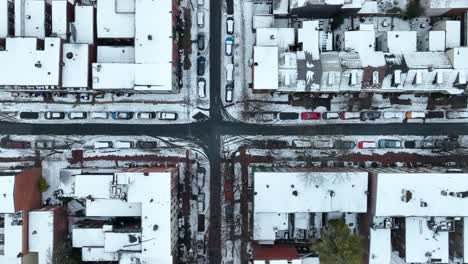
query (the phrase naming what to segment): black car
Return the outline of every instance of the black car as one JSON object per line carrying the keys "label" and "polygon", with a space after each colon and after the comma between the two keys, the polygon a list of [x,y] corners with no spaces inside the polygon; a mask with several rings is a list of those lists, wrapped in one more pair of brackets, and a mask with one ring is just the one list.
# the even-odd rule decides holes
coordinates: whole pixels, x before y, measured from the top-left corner
{"label": "black car", "polygon": [[334,146],[332,146],[336,149],[352,149],[356,147],[356,143],[353,141],[342,140],[338,140],[334,142]]}
{"label": "black car", "polygon": [[444,118],[445,116],[444,112],[442,111],[429,111],[428,113],[427,111],[426,118],[430,119],[431,118]]}
{"label": "black car", "polygon": [[39,117],[39,113],[37,112],[21,112],[20,114],[20,118],[23,119],[38,119]]}
{"label": "black car", "polygon": [[295,120],[299,118],[299,114],[294,112],[283,112],[279,113],[279,119],[282,120]]}
{"label": "black car", "polygon": [[140,149],[152,149],[157,147],[157,143],[154,141],[137,141],[136,143],[136,147]]}
{"label": "black car", "polygon": [[205,67],[206,59],[203,57],[198,57],[197,62],[197,75],[199,76],[203,76],[205,72]]}
{"label": "black car", "polygon": [[446,139],[436,139],[434,143],[434,148],[438,149],[447,150],[452,150],[460,147],[458,141]]}
{"label": "black car", "polygon": [[226,0],[226,8],[227,6],[226,10],[228,15],[233,15],[234,11],[234,9],[233,0]]}
{"label": "black car", "polygon": [[198,33],[197,40],[197,44],[198,50],[202,50],[201,51],[205,49],[205,35],[201,33],[199,35]]}
{"label": "black car", "polygon": [[412,140],[414,141],[405,141],[404,144],[404,148],[412,149],[416,148],[416,141]]}
{"label": "black car", "polygon": [[360,116],[361,120],[364,121],[368,120],[372,121],[377,119],[380,118],[381,114],[381,112],[377,111],[369,111],[365,112],[362,112]]}

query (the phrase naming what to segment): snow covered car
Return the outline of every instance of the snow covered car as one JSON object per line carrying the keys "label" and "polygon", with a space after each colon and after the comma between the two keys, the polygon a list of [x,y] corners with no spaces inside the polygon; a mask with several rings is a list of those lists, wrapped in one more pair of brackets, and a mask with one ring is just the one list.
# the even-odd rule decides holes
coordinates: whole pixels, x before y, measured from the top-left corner
{"label": "snow covered car", "polygon": [[233,34],[234,32],[234,19],[232,17],[228,17],[226,20],[226,33],[229,34]]}
{"label": "snow covered car", "polygon": [[72,112],[68,113],[68,115],[69,119],[86,119],[87,117],[87,113],[85,112]]}
{"label": "snow covered car", "polygon": [[65,113],[63,112],[46,112],[45,114],[45,118],[48,119],[64,119],[65,115]]}
{"label": "snow covered car", "polygon": [[111,115],[113,119],[120,120],[128,120],[132,118],[133,117],[133,113],[131,112],[111,112],[113,113]]}
{"label": "snow covered car", "polygon": [[233,90],[234,88],[232,83],[228,83],[227,85],[226,83],[226,90],[225,101],[229,103],[233,101]]}
{"label": "snow covered car", "polygon": [[268,122],[272,121],[276,119],[277,113],[270,112],[266,112],[264,113],[258,113],[257,118],[258,121]]}
{"label": "snow covered car", "polygon": [[206,79],[204,78],[199,78],[197,82],[198,96],[201,98],[205,98],[206,96]]}
{"label": "snow covered car", "polygon": [[378,142],[378,147],[381,148],[401,148],[402,146],[402,142],[400,140],[388,139],[380,139]]}
{"label": "snow covered car", "polygon": [[154,119],[156,115],[155,116],[155,112],[140,112],[138,113],[137,114],[137,118],[140,119],[144,119],[148,120],[150,119]]}
{"label": "snow covered car", "polygon": [[405,112],[393,111],[387,111],[383,112],[383,118],[386,119],[404,119],[405,117]]}
{"label": "snow covered car", "polygon": [[227,56],[231,56],[232,54],[232,52],[234,40],[232,37],[227,37],[225,41],[225,55]]}
{"label": "snow covered car", "polygon": [[176,120],[177,118],[177,113],[171,112],[159,112],[158,115],[158,119],[163,120]]}

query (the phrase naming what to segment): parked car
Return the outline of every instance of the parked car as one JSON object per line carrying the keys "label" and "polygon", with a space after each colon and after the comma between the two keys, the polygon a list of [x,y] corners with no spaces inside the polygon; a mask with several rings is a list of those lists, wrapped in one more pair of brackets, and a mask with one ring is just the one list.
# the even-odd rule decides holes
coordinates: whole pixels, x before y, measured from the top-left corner
{"label": "parked car", "polygon": [[55,148],[55,146],[54,141],[50,140],[40,140],[35,142],[35,148],[40,149],[51,149]]}
{"label": "parked car", "polygon": [[155,141],[137,141],[136,143],[136,147],[140,149],[149,149],[156,148],[157,146],[157,142]]}
{"label": "parked car", "polygon": [[203,51],[205,48],[205,35],[202,33],[198,33],[197,38],[197,47],[199,51]]}
{"label": "parked car", "polygon": [[204,12],[200,10],[200,11],[197,12],[197,25],[199,28],[203,28],[205,24],[204,21],[205,23],[204,19],[205,21],[205,16]]}
{"label": "parked car", "polygon": [[91,114],[91,118],[96,119],[107,119],[109,115],[108,112],[92,112]]}
{"label": "parked car", "polygon": [[426,117],[426,113],[421,111],[409,111],[411,112],[406,112],[406,118],[409,119],[422,119]]}
{"label": "parked car", "polygon": [[26,141],[19,141],[2,139],[1,144],[0,144],[2,148],[19,149],[24,149],[29,148],[31,147],[31,143]]}
{"label": "parked car", "polygon": [[397,111],[384,111],[383,114],[383,118],[386,119],[404,119],[405,117],[405,112]]}
{"label": "parked car", "polygon": [[203,76],[205,72],[205,67],[206,59],[203,57],[201,56],[197,58],[197,75],[199,76]]}
{"label": "parked car", "polygon": [[199,193],[197,197],[198,208],[198,212],[200,213],[203,213],[205,210],[205,194],[203,193]]}
{"label": "parked car", "polygon": [[200,78],[197,80],[197,84],[198,96],[201,98],[205,98],[206,96],[206,79],[204,78]]}
{"label": "parked car", "polygon": [[228,83],[227,85],[226,83],[225,101],[229,103],[233,101],[233,90],[234,88],[232,83]]}
{"label": "parked car", "polygon": [[360,118],[362,121],[366,121],[367,120],[372,121],[380,118],[381,116],[381,112],[377,111],[367,111],[365,112],[361,112]]}
{"label": "parked car", "polygon": [[132,141],[117,141],[114,146],[115,148],[120,149],[130,149],[134,147],[134,142]]}
{"label": "parked car", "polygon": [[386,139],[380,139],[378,142],[378,147],[381,148],[401,148],[402,146],[402,142],[400,140]]}
{"label": "parked car", "polygon": [[312,146],[313,148],[322,149],[328,149],[333,148],[333,142],[330,140],[316,140],[312,142]]}
{"label": "parked car", "polygon": [[329,120],[330,119],[336,119],[340,118],[340,113],[338,112],[324,112],[322,115],[323,119]]}
{"label": "parked car", "polygon": [[225,41],[225,54],[226,56],[230,56],[232,55],[232,51],[234,40],[232,37],[227,37]]}
{"label": "parked car", "polygon": [[178,115],[176,114],[178,113],[172,112],[159,112],[158,115],[158,119],[163,120],[176,120]]}
{"label": "parked car", "polygon": [[445,116],[445,115],[444,111],[431,111],[427,112],[426,118],[432,119],[430,118],[444,118]]}
{"label": "parked car", "polygon": [[310,148],[312,146],[310,141],[308,140],[304,140],[296,139],[292,141],[292,146],[298,148]]}
{"label": "parked car", "polygon": [[196,245],[197,255],[204,255],[205,253],[205,240],[203,235],[197,235],[196,238]]}
{"label": "parked car", "polygon": [[112,142],[108,141],[98,141],[94,142],[94,148],[97,149],[108,148],[112,148]]}
{"label": "parked car", "polygon": [[226,70],[226,81],[228,82],[232,82],[233,80],[234,65],[230,63],[225,66]]}
{"label": "parked car", "polygon": [[196,177],[196,181],[197,185],[199,188],[203,188],[205,185],[206,169],[203,167],[199,167],[197,168]]}
{"label": "parked car", "polygon": [[64,119],[65,115],[65,113],[63,112],[46,112],[45,114],[45,118],[48,119]]}
{"label": "parked car", "polygon": [[233,17],[228,17],[226,20],[226,33],[229,34],[234,34],[234,21]]}
{"label": "parked car", "polygon": [[272,121],[276,119],[277,113],[269,112],[266,112],[262,113],[258,113],[257,116],[257,120],[260,121],[267,122]]}
{"label": "parked car", "polygon": [[234,13],[234,9],[233,0],[226,0],[226,11],[228,15],[233,15]]}
{"label": "parked car", "polygon": [[359,119],[360,117],[360,112],[341,112],[340,115],[340,119],[344,120],[351,119]]}
{"label": "parked car", "polygon": [[404,142],[404,147],[407,148],[412,149],[416,148],[427,149],[433,149],[434,147],[434,141],[432,140],[410,140]]}
{"label": "parked car", "polygon": [[468,111],[447,111],[446,115],[448,119],[463,119],[468,118]]}
{"label": "parked car", "polygon": [[319,120],[321,116],[321,113],[319,112],[302,112],[301,115],[301,119],[304,120]]}
{"label": "parked car", "polygon": [[154,119],[156,115],[155,112],[141,112],[137,113],[137,118],[140,119],[144,119],[148,120],[150,119]]}
{"label": "parked car", "polygon": [[85,112],[69,112],[68,115],[69,119],[86,119],[87,117],[87,113]]}
{"label": "parked car", "polygon": [[39,117],[39,113],[37,112],[21,112],[20,114],[20,118],[23,119],[38,119]]}
{"label": "parked car", "polygon": [[352,149],[356,147],[356,143],[354,141],[346,140],[336,140],[334,143],[333,147],[336,149]]}
{"label": "parked car", "polygon": [[133,113],[131,112],[112,112],[111,117],[116,120],[128,120],[133,118]]}
{"label": "parked car", "polygon": [[436,139],[434,143],[434,148],[438,149],[447,150],[452,150],[460,147],[458,141],[446,139]]}
{"label": "parked car", "polygon": [[299,114],[294,112],[280,112],[279,115],[279,119],[282,120],[295,120],[299,118]]}
{"label": "parked car", "polygon": [[377,147],[376,143],[372,141],[362,141],[358,142],[358,148],[363,149],[373,149]]}

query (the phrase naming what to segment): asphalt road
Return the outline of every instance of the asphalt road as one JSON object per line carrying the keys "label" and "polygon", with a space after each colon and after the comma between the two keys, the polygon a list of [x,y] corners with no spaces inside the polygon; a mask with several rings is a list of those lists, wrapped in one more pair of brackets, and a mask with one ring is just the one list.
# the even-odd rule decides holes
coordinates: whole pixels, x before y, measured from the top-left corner
{"label": "asphalt road", "polygon": [[445,135],[451,134],[462,135],[468,134],[468,124],[398,124],[372,125],[368,124],[342,125],[292,126],[273,126],[250,124],[222,120],[222,114],[223,110],[221,98],[221,49],[222,9],[223,1],[210,1],[210,79],[210,117],[207,121],[192,124],[180,125],[147,125],[81,124],[59,125],[24,124],[0,122],[0,134],[47,135],[138,135],[178,137],[186,139],[197,138],[203,143],[203,147],[210,158],[211,164],[210,190],[212,199],[210,201],[210,221],[208,243],[208,249],[209,263],[216,264],[221,263],[221,205],[220,199],[221,195],[221,176],[220,171],[221,147],[220,136],[225,135],[348,135]]}

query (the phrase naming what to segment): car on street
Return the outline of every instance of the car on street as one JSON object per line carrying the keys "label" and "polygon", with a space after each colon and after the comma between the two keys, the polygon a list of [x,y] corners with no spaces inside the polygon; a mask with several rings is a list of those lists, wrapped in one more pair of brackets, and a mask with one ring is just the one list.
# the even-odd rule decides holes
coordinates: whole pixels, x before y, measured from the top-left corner
{"label": "car on street", "polygon": [[203,188],[205,185],[206,169],[203,167],[198,167],[196,173],[196,181],[197,185],[199,188]]}
{"label": "car on street", "polygon": [[109,115],[108,112],[92,112],[91,114],[91,118],[96,119],[107,119]]}
{"label": "car on street", "polygon": [[86,119],[87,117],[87,112],[69,112],[68,115],[69,119]]}
{"label": "car on street", "polygon": [[204,78],[199,78],[197,81],[197,83],[198,97],[203,98],[207,97],[206,96],[206,79]]}
{"label": "car on street", "polygon": [[205,48],[205,35],[202,33],[198,33],[197,38],[197,47],[199,51],[203,51]]}
{"label": "car on street", "polygon": [[446,115],[448,119],[463,119],[468,118],[468,111],[447,111]]}
{"label": "car on street", "polygon": [[117,141],[114,146],[115,148],[120,149],[129,149],[133,148],[134,144],[134,142],[132,141]]}
{"label": "car on street", "polygon": [[229,103],[231,103],[233,100],[233,90],[234,88],[232,83],[228,83],[229,84],[226,84],[225,101]]}
{"label": "car on street", "polygon": [[112,112],[111,115],[112,119],[119,120],[128,120],[133,118],[133,113],[131,112]]}
{"label": "car on street", "polygon": [[233,1],[235,0],[226,0],[226,11],[228,15],[233,15],[234,13],[234,6]]}
{"label": "car on street", "polygon": [[382,115],[384,119],[404,119],[405,117],[405,112],[399,111],[384,111]]}
{"label": "car on street", "polygon": [[[426,118],[430,119],[441,118],[445,118],[445,113],[442,111],[431,111],[427,112]],[[448,116],[447,118],[449,118]]]}
{"label": "car on street", "polygon": [[282,120],[295,120],[299,118],[299,114],[295,112],[280,112],[279,115],[279,119]]}
{"label": "car on street", "polygon": [[97,149],[108,148],[112,148],[112,142],[108,141],[98,141],[94,142],[94,148]]}
{"label": "car on street", "polygon": [[421,111],[409,111],[411,112],[406,112],[406,118],[409,119],[424,119],[426,117],[426,113]]}
{"label": "car on street", "polygon": [[155,141],[137,141],[136,143],[136,147],[140,149],[152,149],[157,147],[157,142]]}
{"label": "car on street", "polygon": [[23,119],[38,119],[39,117],[39,113],[37,112],[21,112],[20,114],[20,118]]}
{"label": "car on street", "polygon": [[336,119],[340,118],[340,113],[338,112],[325,112],[322,114],[322,118],[326,120],[332,119]]}
{"label": "car on street", "polygon": [[227,56],[231,56],[232,54],[232,52],[234,40],[232,37],[227,37],[225,41],[225,55]]}
{"label": "car on street", "polygon": [[259,121],[268,122],[272,121],[276,119],[277,113],[271,112],[265,112],[261,113],[258,113],[257,116],[257,120]]}
{"label": "car on street", "polygon": [[2,148],[19,149],[24,149],[29,148],[31,147],[31,143],[26,141],[22,141],[8,140],[2,139],[1,143],[0,141],[0,145]]}
{"label": "car on street", "polygon": [[401,140],[387,139],[380,139],[378,142],[378,147],[381,148],[400,148],[402,147],[402,143]]}
{"label": "car on street", "polygon": [[346,140],[336,140],[334,143],[333,148],[338,149],[352,149],[356,147],[356,143],[354,141]]}
{"label": "car on street", "polygon": [[198,208],[198,212],[200,213],[203,213],[205,210],[205,194],[203,193],[199,193],[197,197]]}
{"label": "car on street", "polygon": [[38,149],[53,149],[55,146],[54,141],[50,140],[40,140],[35,142],[35,148]]}
{"label": "car on street", "polygon": [[311,146],[311,142],[308,140],[306,140],[296,139],[292,141],[292,146],[298,148],[310,148]]}
{"label": "car on street", "polygon": [[205,24],[205,13],[201,10],[197,12],[197,25],[199,28],[203,28]]}
{"label": "car on street", "polygon": [[176,120],[178,115],[176,114],[178,113],[172,112],[159,112],[158,115],[158,119],[163,120]]}
{"label": "car on street", "polygon": [[458,141],[454,140],[444,139],[436,139],[434,143],[434,148],[438,149],[447,150],[452,150],[460,147]]}
{"label": "car on street", "polygon": [[340,119],[344,120],[353,119],[359,119],[361,114],[360,112],[340,112]]}
{"label": "car on street", "polygon": [[155,112],[138,112],[137,114],[137,118],[140,119],[147,120],[154,119],[156,115]]}
{"label": "car on street", "polygon": [[46,112],[45,114],[45,118],[48,119],[64,119],[65,115],[65,113],[63,112]]}
{"label": "car on street", "polygon": [[232,34],[230,35],[234,34],[234,18],[232,17],[228,17],[226,20],[226,33],[228,34]]}
{"label": "car on street", "polygon": [[333,142],[330,140],[316,140],[312,142],[312,148],[321,149],[329,149],[333,148]]}
{"label": "car on street", "polygon": [[377,147],[376,143],[373,141],[362,141],[358,142],[358,148],[361,149],[373,149]]}
{"label": "car on street", "polygon": [[203,256],[205,253],[205,239],[203,235],[201,234],[197,234],[196,237],[196,245],[197,255],[199,255]]}
{"label": "car on street", "polygon": [[367,121],[365,120],[373,121],[381,117],[381,112],[377,111],[364,111],[366,112],[361,112],[361,113],[360,117],[362,121]]}
{"label": "car on street", "polygon": [[234,69],[234,65],[230,63],[225,66],[226,74],[226,81],[228,82],[232,82],[233,80]]}
{"label": "car on street", "polygon": [[302,112],[301,115],[301,119],[304,120],[319,120],[321,117],[321,113],[319,112]]}
{"label": "car on street", "polygon": [[205,57],[201,56],[197,58],[197,75],[199,76],[203,76],[205,72],[205,67],[206,61]]}

